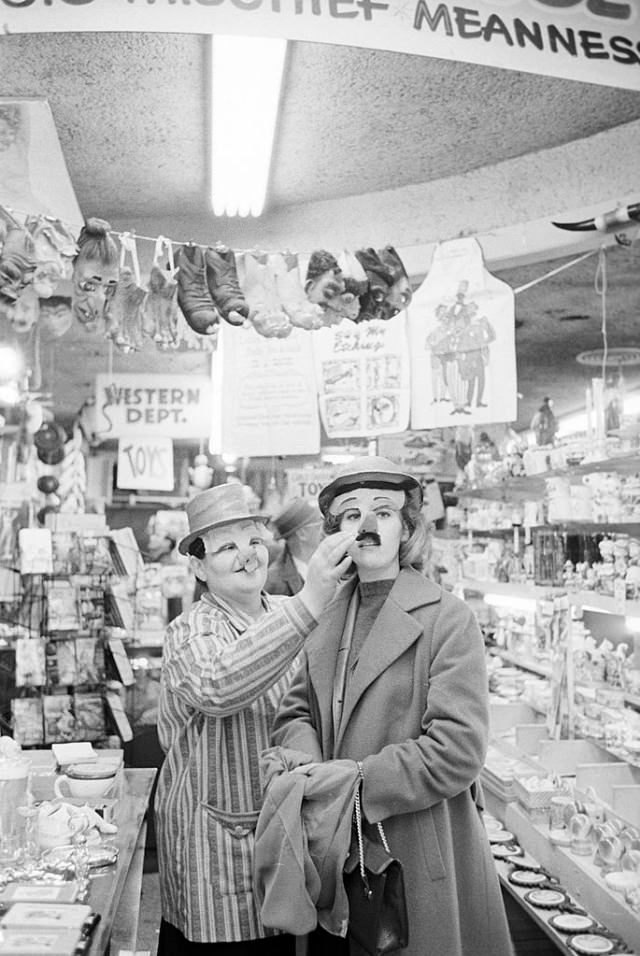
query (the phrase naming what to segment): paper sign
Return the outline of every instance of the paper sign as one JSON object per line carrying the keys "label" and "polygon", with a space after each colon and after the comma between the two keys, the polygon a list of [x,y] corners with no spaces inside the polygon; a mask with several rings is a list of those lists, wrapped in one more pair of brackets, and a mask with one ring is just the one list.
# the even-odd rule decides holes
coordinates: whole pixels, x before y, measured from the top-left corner
{"label": "paper sign", "polygon": [[52,543],[51,531],[49,529],[23,528],[19,531],[20,574],[51,574],[53,570]]}
{"label": "paper sign", "polygon": [[118,445],[117,476],[117,487],[124,489],[138,489],[171,491],[174,487],[174,472],[173,443],[170,438],[154,437],[140,437],[138,438],[120,438]]}
{"label": "paper sign", "polygon": [[302,469],[286,469],[287,489],[287,498],[302,498],[310,502],[316,502],[321,489],[331,482],[335,474],[336,468],[306,468]]}
{"label": "paper sign", "polygon": [[285,338],[265,338],[251,329],[235,328],[223,322],[219,331],[218,348],[213,357],[213,421],[210,444],[211,454],[231,453],[241,456],[258,456],[318,454],[320,450],[320,431],[312,352],[312,333],[296,328]]}
{"label": "paper sign", "polygon": [[200,438],[209,432],[211,412],[211,383],[206,376],[135,374],[101,374],[96,377],[96,434],[101,439],[160,434],[166,437],[186,439]]}
{"label": "paper sign", "polygon": [[346,319],[335,327],[323,328],[312,333],[318,383],[320,411],[324,428],[329,438],[348,437],[375,437],[404,430],[409,422],[410,371],[405,312],[401,312],[388,321],[374,320],[358,324]]}

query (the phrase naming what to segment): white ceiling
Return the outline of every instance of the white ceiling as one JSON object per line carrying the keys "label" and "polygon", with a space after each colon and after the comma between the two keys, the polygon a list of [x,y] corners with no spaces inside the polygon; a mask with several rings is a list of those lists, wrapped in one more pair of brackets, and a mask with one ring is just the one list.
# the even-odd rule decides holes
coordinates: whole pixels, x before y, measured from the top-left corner
{"label": "white ceiling", "polygon": [[[266,214],[258,220],[234,221],[212,217],[208,194],[209,38],[190,34],[95,33],[0,36],[0,95],[47,98],[82,214],[106,219],[116,228],[151,237],[163,234],[177,241],[226,242],[234,248],[310,249],[392,245],[400,249],[426,250],[436,241],[463,234],[485,234],[539,218],[566,219],[571,209],[624,200],[639,189],[637,156],[640,143],[640,93],[499,69],[395,53],[300,42],[290,43]],[[594,286],[597,255],[517,296],[517,351],[520,400],[518,426],[526,426],[545,393],[554,396],[559,414],[579,406],[592,371],[577,366],[575,354],[601,345],[602,300]],[[95,373],[107,371],[107,342],[76,328],[48,346],[42,362],[43,383],[53,391],[55,411],[64,418],[74,414],[92,390]],[[637,345],[640,310],[640,242],[628,248],[614,247],[607,252],[609,347]],[[209,358],[201,353],[161,354],[150,344],[141,354],[115,356],[120,371],[207,371]],[[517,288],[561,262],[540,262],[497,272]],[[153,244],[140,242],[143,267],[149,264]],[[429,266],[425,257],[420,268],[409,269],[416,284]]]}

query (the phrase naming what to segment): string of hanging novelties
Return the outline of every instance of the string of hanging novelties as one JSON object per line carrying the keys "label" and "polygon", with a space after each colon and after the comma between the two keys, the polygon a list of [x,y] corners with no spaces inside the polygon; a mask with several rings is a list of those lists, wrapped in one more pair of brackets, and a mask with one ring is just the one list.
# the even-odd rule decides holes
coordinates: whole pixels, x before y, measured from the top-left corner
{"label": "string of hanging novelties", "polygon": [[[356,323],[393,317],[410,305],[413,291],[404,264],[393,246],[342,251],[336,256],[323,248],[308,255],[304,279],[301,275],[301,253],[234,250],[220,243],[213,246],[115,231],[104,220],[88,220],[77,242],[64,224],[47,216],[26,216],[22,226],[13,211],[0,207],[0,226],[4,226],[5,242],[0,261],[0,298],[10,321],[19,331],[35,323],[46,299],[56,293],[56,279],[67,278],[71,260],[73,314],[88,331],[105,334],[123,352],[140,351],[147,336],[161,349],[203,348],[202,336],[215,336],[222,319],[234,326],[251,327],[266,338],[285,338],[295,327],[310,330],[336,325],[346,318]],[[90,288],[78,273],[89,223],[99,224],[105,243],[120,242],[119,268],[110,282],[93,283],[100,288]],[[575,231],[609,231],[640,218],[640,203],[592,219],[555,225]],[[142,288],[136,242],[154,242],[155,251],[147,288]],[[549,271],[512,291],[516,295],[598,253],[596,248]],[[14,237],[18,231],[24,238],[22,249]],[[65,263],[56,272],[56,257]]]}

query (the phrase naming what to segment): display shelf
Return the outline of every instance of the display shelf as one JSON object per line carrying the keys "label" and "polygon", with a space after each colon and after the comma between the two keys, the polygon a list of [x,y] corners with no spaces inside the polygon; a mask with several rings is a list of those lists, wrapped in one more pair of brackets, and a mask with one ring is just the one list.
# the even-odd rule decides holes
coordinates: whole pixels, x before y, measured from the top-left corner
{"label": "display shelf", "polygon": [[475,498],[487,500],[526,500],[544,496],[546,489],[545,479],[560,476],[576,477],[595,472],[616,472],[620,474],[633,474],[640,471],[640,453],[635,450],[614,457],[581,463],[577,465],[546,471],[538,474],[506,479],[499,484],[477,488],[461,489],[457,491],[458,498]]}
{"label": "display shelf", "polygon": [[119,830],[113,839],[119,850],[117,865],[112,870],[96,879],[91,880],[88,903],[102,918],[92,939],[89,956],[103,956],[110,952],[121,952],[120,948],[110,947],[111,937],[127,945],[131,952],[136,952],[137,920],[140,904],[141,875],[144,854],[140,853],[144,820],[150,804],[151,793],[157,770],[153,769],[125,769],[124,774],[124,792],[118,803],[115,821]]}
{"label": "display shelf", "polygon": [[551,674],[551,665],[538,662],[528,659],[524,659],[520,656],[498,647],[489,647],[489,653],[493,656],[499,657],[506,663],[515,666],[541,677],[550,678]]}
{"label": "display shelf", "polygon": [[449,531],[439,531],[433,536],[434,540],[457,541],[464,541],[468,536],[480,538],[484,537],[503,538],[507,535],[511,536],[516,530],[521,534],[525,533],[554,531],[569,534],[595,535],[600,534],[626,534],[633,537],[640,537],[640,522],[635,521],[605,522],[583,521],[558,521],[540,525],[525,526],[521,525],[511,525],[499,528],[484,529],[472,528],[457,529]]}
{"label": "display shelf", "polygon": [[544,477],[551,477],[555,472],[546,472],[544,476],[536,475],[507,479],[499,484],[458,490],[458,499],[470,498],[483,500],[509,502],[540,499],[546,494],[546,488]]}
{"label": "display shelf", "polygon": [[582,521],[559,521],[539,526],[531,526],[530,531],[559,531],[570,534],[583,534],[588,535],[617,533],[626,534],[635,537],[640,537],[640,522],[604,522]]}
{"label": "display shelf", "polygon": [[553,585],[544,586],[525,583],[500,582],[487,580],[481,581],[477,580],[463,579],[457,585],[466,591],[474,591],[484,594],[489,593],[505,595],[509,597],[539,600],[562,593],[568,593],[570,604],[612,614],[635,616],[640,616],[640,601],[633,601],[625,600],[623,604],[616,598],[589,590],[572,591]]}
{"label": "display shelf", "polygon": [[[550,593],[562,593],[564,589],[526,584],[517,584],[489,581],[463,580],[457,583],[463,591],[476,592],[482,594],[488,593],[533,600],[542,600],[549,597]],[[634,616],[640,616],[640,602],[625,601],[624,609],[621,609],[616,599],[588,591],[568,592],[571,604],[611,614]],[[549,668],[535,661],[525,660],[504,650],[495,647],[490,650],[500,656],[506,662],[543,677],[550,677]],[[640,696],[624,693],[624,703],[636,710],[640,710]]]}
{"label": "display shelf", "polygon": [[508,830],[514,833],[520,845],[549,872],[557,877],[561,885],[593,917],[610,930],[620,936],[636,952],[640,952],[640,919],[626,903],[621,895],[612,891],[603,880],[599,870],[590,857],[586,858],[575,855],[568,849],[550,844],[544,824],[535,824],[521,806],[515,802],[505,803],[498,797],[485,788],[487,808],[491,814],[499,819]]}
{"label": "display shelf", "polygon": [[[530,904],[525,898],[528,889],[515,886],[509,881],[508,876],[510,869],[509,864],[496,859],[496,868],[501,885],[504,889],[518,904],[553,943],[559,953],[563,956],[576,956],[576,951],[567,945],[568,934],[561,934],[548,923],[548,918],[559,913],[560,909],[541,909]],[[572,893],[568,893],[569,898],[573,899]]]}
{"label": "display shelf", "polygon": [[439,531],[433,534],[433,540],[438,540],[451,541],[449,540],[459,541],[463,540],[469,535],[480,537],[494,537],[498,538],[507,535],[512,535],[514,531],[514,525],[502,528],[482,529],[471,528],[448,530],[450,531]]}

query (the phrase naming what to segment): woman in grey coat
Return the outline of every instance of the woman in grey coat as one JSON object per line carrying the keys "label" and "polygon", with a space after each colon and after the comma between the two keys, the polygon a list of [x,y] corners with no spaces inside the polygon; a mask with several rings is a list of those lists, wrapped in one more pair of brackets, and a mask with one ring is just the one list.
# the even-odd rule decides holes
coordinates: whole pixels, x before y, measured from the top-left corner
{"label": "woman in grey coat", "polygon": [[[321,493],[319,500],[327,534],[350,530],[357,533],[349,551],[355,571],[333,600],[305,644],[302,663],[275,719],[272,743],[305,752],[313,762],[348,758],[361,763],[363,811],[370,825],[382,820],[392,853],[403,863],[409,920],[409,943],[402,956],[510,956],[512,948],[496,871],[481,817],[482,803],[478,779],[485,758],[489,725],[487,680],[482,637],[469,607],[425,578],[420,571],[428,534],[421,513],[422,492],[419,482],[386,459],[372,456],[349,463]],[[310,956],[354,956],[362,951],[348,935],[346,941],[317,929],[309,939]]]}

